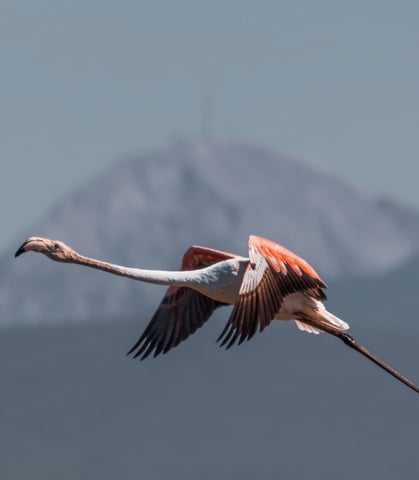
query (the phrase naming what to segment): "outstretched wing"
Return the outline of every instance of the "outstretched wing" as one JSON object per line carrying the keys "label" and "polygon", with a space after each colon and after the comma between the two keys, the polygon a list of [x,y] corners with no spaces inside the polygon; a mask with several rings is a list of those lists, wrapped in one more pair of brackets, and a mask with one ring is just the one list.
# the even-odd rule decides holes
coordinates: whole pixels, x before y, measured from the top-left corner
{"label": "outstretched wing", "polygon": [[[191,335],[207,321],[217,307],[225,305],[187,287],[169,287],[163,299],[143,333],[139,339],[126,355],[134,354],[134,358],[141,357],[141,361],[152,353],[154,357],[162,353],[166,353]],[[236,255],[217,250],[199,246],[191,246],[184,255],[181,266],[181,270],[192,270],[206,267],[218,262],[237,257]]]}
{"label": "outstretched wing", "polygon": [[221,341],[221,345],[229,348],[236,342],[240,343],[253,337],[258,328],[261,332],[272,320],[280,308],[285,296],[295,292],[307,291],[315,298],[321,300],[327,299],[322,290],[326,285],[312,267],[305,261],[284,247],[262,237],[250,236],[248,244],[250,262],[244,275],[238,298],[236,302],[231,315],[223,331],[216,341]]}

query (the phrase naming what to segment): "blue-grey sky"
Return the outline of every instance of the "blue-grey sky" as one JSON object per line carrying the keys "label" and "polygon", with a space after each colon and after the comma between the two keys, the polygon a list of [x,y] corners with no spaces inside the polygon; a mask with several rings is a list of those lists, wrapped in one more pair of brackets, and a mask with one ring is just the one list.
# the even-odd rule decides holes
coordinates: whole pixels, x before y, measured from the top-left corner
{"label": "blue-grey sky", "polygon": [[0,1],[0,139],[1,169],[0,184],[1,248],[7,246],[25,226],[33,223],[36,234],[36,219],[61,195],[86,182],[112,162],[126,155],[165,145],[175,135],[191,138],[201,135],[205,105],[211,104],[211,126],[216,137],[243,139],[287,151],[319,163],[343,178],[377,193],[390,195],[419,208],[419,1],[297,1],[193,0],[159,1],[103,1],[99,0],[47,1]]}

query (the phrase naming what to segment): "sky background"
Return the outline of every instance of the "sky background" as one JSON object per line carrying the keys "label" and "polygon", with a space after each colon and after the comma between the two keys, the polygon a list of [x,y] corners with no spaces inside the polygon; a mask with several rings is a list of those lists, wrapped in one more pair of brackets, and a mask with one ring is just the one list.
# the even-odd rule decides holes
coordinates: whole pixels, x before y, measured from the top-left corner
{"label": "sky background", "polygon": [[353,183],[381,195],[389,195],[419,209],[419,48],[419,1],[248,1],[242,0],[172,1],[6,1],[0,0],[0,146],[1,164],[0,187],[1,248],[9,247],[23,229],[32,223],[36,234],[36,220],[61,196],[84,184],[113,162],[126,156],[164,146],[174,138],[197,139],[210,129],[214,137],[222,139],[241,139],[295,154],[320,165]]}

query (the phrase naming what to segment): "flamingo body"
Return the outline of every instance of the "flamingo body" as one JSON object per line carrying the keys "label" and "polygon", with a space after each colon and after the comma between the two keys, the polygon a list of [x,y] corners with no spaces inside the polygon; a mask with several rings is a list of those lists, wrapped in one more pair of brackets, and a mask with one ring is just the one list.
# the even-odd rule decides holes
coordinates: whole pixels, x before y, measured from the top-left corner
{"label": "flamingo body", "polygon": [[341,331],[349,328],[347,324],[327,311],[322,301],[326,299],[323,289],[327,286],[313,268],[304,260],[283,246],[262,237],[251,235],[248,241],[248,258],[223,251],[201,246],[192,246],[185,252],[179,271],[150,270],[124,267],[82,256],[62,242],[36,237],[31,238],[17,251],[16,255],[31,250],[43,253],[53,260],[84,265],[141,281],[169,286],[162,301],[140,339],[132,349],[136,356],[146,357],[153,352],[154,356],[168,351],[186,338],[206,322],[217,307],[225,305],[234,305],[230,318],[219,339],[228,348],[234,344],[253,337],[257,330],[262,331],[273,319],[284,320],[295,320],[299,329],[317,334],[325,328]]}
{"label": "flamingo body", "polygon": [[141,336],[128,353],[143,359],[151,354],[155,356],[167,352],[189,337],[208,320],[217,307],[231,304],[233,308],[225,327],[217,341],[227,348],[252,338],[256,332],[264,330],[273,320],[294,320],[299,329],[311,333],[327,332],[339,338],[347,345],[359,352],[419,394],[419,387],[370,352],[345,331],[349,328],[348,324],[328,311],[324,305],[326,285],[314,269],[303,259],[284,247],[268,239],[252,235],[248,241],[248,258],[219,250],[200,246],[191,246],[184,255],[179,271],[148,270],[117,265],[83,256],[62,242],[39,237],[31,237],[17,250],[15,257],[27,251],[40,252],[55,261],[78,264],[140,281],[169,286],[164,297]]}

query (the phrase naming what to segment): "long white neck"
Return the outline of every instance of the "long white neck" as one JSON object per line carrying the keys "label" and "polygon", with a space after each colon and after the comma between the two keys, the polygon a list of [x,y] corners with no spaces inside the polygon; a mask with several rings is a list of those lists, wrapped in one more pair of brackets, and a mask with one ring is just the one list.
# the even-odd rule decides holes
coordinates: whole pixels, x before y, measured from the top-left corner
{"label": "long white neck", "polygon": [[74,263],[101,270],[116,275],[144,282],[160,285],[166,285],[178,287],[188,287],[198,291],[203,294],[220,302],[234,304],[240,289],[241,282],[248,263],[248,259],[244,258],[237,259],[235,258],[222,261],[201,269],[186,271],[174,271],[152,270],[133,268],[117,265],[83,256],[73,252],[72,256],[66,260],[69,263]]}
{"label": "long white neck", "polygon": [[117,265],[87,257],[77,254],[69,260],[69,262],[97,269],[116,275],[121,276],[139,281],[160,285],[187,286],[192,286],[200,281],[200,275],[198,270],[186,271],[175,271],[153,270],[125,267],[126,266]]}

